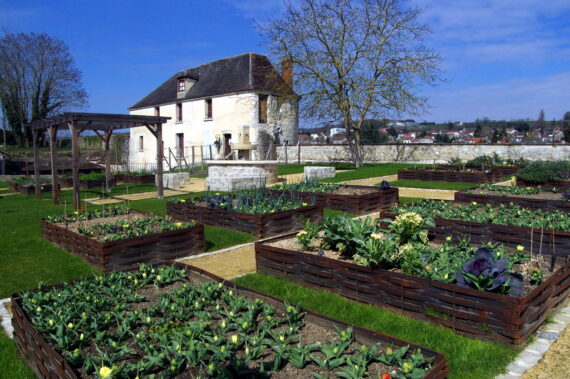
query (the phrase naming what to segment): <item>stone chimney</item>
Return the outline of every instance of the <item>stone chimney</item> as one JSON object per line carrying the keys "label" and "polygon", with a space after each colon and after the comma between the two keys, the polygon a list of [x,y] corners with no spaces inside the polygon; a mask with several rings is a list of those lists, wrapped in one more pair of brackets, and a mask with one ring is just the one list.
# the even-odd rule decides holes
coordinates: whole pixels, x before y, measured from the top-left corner
{"label": "stone chimney", "polygon": [[287,58],[282,60],[281,65],[281,75],[283,80],[288,86],[292,88],[293,86],[293,64],[290,59],[287,59]]}

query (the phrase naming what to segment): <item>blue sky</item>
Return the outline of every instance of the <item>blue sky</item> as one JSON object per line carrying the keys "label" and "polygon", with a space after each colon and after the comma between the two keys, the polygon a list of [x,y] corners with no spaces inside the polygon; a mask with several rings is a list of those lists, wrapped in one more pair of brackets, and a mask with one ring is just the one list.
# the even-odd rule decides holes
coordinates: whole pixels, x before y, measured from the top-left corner
{"label": "blue sky", "polygon": [[[252,19],[261,21],[280,13],[282,0],[165,0],[161,1],[101,0],[92,1],[66,0],[42,1],[0,0],[0,26],[12,32],[44,32],[64,41],[69,47],[83,76],[84,84],[89,96],[89,105],[86,111],[126,113],[128,107],[150,92],[176,71],[220,58],[250,51],[265,53]],[[499,119],[537,118],[540,110],[544,109],[547,120],[559,119],[570,109],[570,0],[495,0],[407,0],[408,4],[425,9],[420,19],[430,25],[434,32],[424,42],[442,55],[445,82],[434,88],[428,88],[422,93],[429,97],[430,109],[416,120],[445,121],[469,121],[484,117]]]}

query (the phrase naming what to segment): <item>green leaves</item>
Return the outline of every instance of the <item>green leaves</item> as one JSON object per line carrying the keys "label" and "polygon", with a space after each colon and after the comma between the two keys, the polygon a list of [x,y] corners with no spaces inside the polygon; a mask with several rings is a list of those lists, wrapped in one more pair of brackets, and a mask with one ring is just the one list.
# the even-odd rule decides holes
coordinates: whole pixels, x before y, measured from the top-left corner
{"label": "green leaves", "polygon": [[113,371],[113,377],[176,376],[190,367],[197,376],[233,377],[269,374],[284,367],[288,363],[301,370],[312,362],[330,371],[330,376],[358,377],[375,358],[378,347],[368,347],[354,343],[351,328],[337,330],[337,336],[323,344],[304,345],[299,337],[303,331],[305,314],[298,306],[286,304],[279,310],[259,299],[253,301],[215,283],[179,283],[186,279],[185,271],[172,266],[156,267],[141,265],[137,271],[110,273],[60,288],[45,289],[23,294],[23,305],[36,327],[62,354],[73,367],[81,367],[86,375],[97,376],[103,366]]}

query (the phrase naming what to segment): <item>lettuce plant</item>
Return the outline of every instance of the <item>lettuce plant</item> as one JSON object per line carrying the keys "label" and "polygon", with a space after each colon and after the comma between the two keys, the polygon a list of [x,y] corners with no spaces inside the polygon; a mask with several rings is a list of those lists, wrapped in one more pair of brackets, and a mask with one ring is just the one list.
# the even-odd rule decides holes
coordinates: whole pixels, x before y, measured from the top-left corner
{"label": "lettuce plant", "polygon": [[461,270],[457,270],[456,277],[457,284],[464,287],[472,287],[482,291],[488,291],[497,292],[501,294],[508,294],[512,296],[521,296],[523,288],[523,279],[521,275],[517,273],[510,273],[507,267],[508,262],[507,258],[501,258],[495,262],[493,258],[493,252],[487,247],[482,247],[477,250],[475,257],[464,264]]}

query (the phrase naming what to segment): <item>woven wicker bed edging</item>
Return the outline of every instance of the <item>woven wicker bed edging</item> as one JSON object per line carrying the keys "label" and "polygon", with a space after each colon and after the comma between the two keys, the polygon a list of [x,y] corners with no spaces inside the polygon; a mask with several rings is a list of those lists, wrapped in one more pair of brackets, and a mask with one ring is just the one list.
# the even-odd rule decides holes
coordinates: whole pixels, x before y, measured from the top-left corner
{"label": "woven wicker bed edging", "polygon": [[292,237],[293,234],[255,243],[257,271],[335,293],[350,299],[387,308],[401,312],[414,318],[427,319],[468,336],[513,345],[520,345],[543,323],[549,311],[565,300],[570,292],[570,262],[568,261],[544,282],[523,297],[512,297],[476,290],[396,272],[370,268],[343,261],[270,246],[271,242]]}
{"label": "woven wicker bed edging", "polygon": [[[205,251],[204,225],[198,224],[193,227],[113,241],[105,242],[98,241],[42,219],[41,224],[41,233],[42,237],[65,250],[78,256],[88,263],[103,271],[132,269],[140,263],[158,264],[166,262],[182,257],[201,253]],[[148,213],[136,211],[147,215]]]}
{"label": "woven wicker bed edging", "polygon": [[363,214],[386,209],[398,204],[399,198],[399,192],[397,188],[391,188],[386,190],[382,190],[378,187],[370,186],[346,185],[341,185],[342,188],[353,189],[359,189],[370,190],[369,193],[354,195],[346,195],[331,193],[319,193],[273,190],[270,189],[269,191],[276,194],[287,192],[293,193],[300,197],[303,201],[309,201],[313,198],[316,199],[317,204],[325,208],[342,211],[354,214]]}
{"label": "woven wicker bed edging", "polygon": [[228,228],[234,230],[251,233],[260,238],[286,233],[302,229],[302,223],[303,219],[309,219],[313,222],[318,222],[322,219],[323,207],[319,205],[310,205],[290,210],[277,212],[269,214],[247,214],[199,205],[188,203],[167,202],[167,214],[176,219],[184,221],[189,221],[194,220],[200,223]]}
{"label": "woven wicker bed edging", "polygon": [[[76,372],[65,360],[41,335],[33,326],[31,320],[22,308],[22,293],[16,293],[11,296],[13,313],[12,324],[14,328],[14,340],[18,350],[24,357],[29,367],[40,377],[57,379],[64,378],[75,379],[79,377]],[[352,327],[355,340],[360,343],[372,344],[380,341],[397,346],[409,345],[412,350],[420,349],[425,356],[433,357],[432,367],[424,379],[445,379],[449,373],[449,367],[444,355],[440,353],[412,343],[407,342],[391,336],[328,317],[301,307],[302,312],[307,312],[306,321],[328,329]],[[283,310],[286,305],[283,300],[236,284],[208,272],[192,266],[175,263],[178,267],[186,269],[189,276],[201,279],[224,283],[224,287],[233,289],[238,296],[245,296],[251,299],[260,299],[277,308]],[[60,284],[47,287],[60,288],[64,286]]]}

